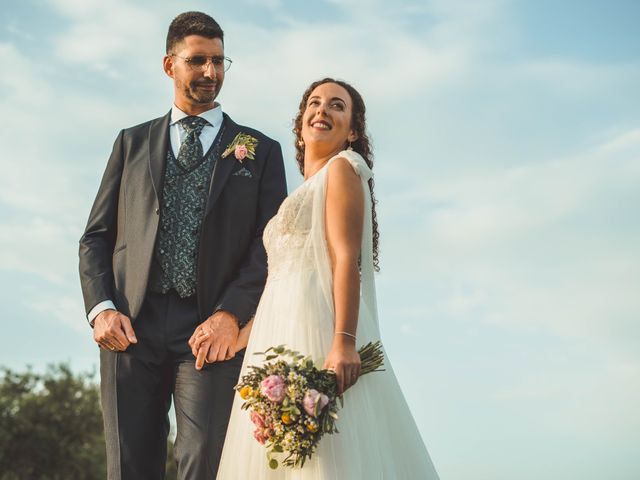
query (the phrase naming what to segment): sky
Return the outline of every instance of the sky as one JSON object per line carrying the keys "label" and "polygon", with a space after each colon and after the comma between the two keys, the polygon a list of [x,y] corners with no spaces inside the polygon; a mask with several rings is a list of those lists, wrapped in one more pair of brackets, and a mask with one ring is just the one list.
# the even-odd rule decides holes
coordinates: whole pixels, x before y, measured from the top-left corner
{"label": "sky", "polygon": [[381,237],[381,271],[376,280],[383,341],[416,421],[441,478],[451,480],[635,480],[640,478],[640,152],[640,5],[637,1],[411,0],[322,0],[311,2],[287,0],[181,1],[24,0],[0,11],[0,170],[0,298],[2,325],[0,364],[17,370],[68,361],[76,371],[97,370],[98,354],[84,317],[77,270],[77,244],[118,130],[165,114],[172,107],[172,86],[161,67],[167,25],[180,11],[201,10],[215,16],[225,31],[225,53],[234,60],[218,100],[235,121],[255,127],[282,143],[290,191],[302,182],[293,158],[292,122],[301,94],[313,80],[329,75],[349,81],[364,95],[375,156],[376,190]]}

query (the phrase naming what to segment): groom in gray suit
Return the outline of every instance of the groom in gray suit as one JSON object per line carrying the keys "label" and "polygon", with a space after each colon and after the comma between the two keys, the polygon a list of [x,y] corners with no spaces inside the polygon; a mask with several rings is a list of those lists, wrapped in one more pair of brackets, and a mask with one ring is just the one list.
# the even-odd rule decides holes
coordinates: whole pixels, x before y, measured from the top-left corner
{"label": "groom in gray suit", "polygon": [[[121,131],[117,137],[80,243],[80,275],[87,316],[100,349],[101,395],[106,436],[109,480],[163,479],[169,426],[168,412],[173,398],[177,420],[176,457],[180,479],[215,479],[243,354],[234,350],[239,329],[253,316],[266,280],[266,257],[260,236],[287,193],[280,144],[255,130],[235,123],[215,101],[231,61],[224,56],[223,31],[214,19],[200,12],[186,12],[173,19],[168,31],[164,71],[173,81],[175,96],[171,110],[164,116]],[[198,370],[190,343],[200,332],[208,334],[198,351],[207,362]]]}

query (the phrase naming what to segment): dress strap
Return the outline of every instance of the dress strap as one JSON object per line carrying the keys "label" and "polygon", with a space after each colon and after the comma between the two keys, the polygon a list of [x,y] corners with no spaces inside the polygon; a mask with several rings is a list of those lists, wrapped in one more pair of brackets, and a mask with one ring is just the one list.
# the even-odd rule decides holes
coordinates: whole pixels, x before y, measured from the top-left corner
{"label": "dress strap", "polygon": [[335,159],[340,158],[344,158],[348,160],[354,170],[364,181],[368,181],[369,179],[373,177],[373,173],[361,155],[356,152],[352,150],[344,150],[339,153],[333,157],[327,162],[327,166],[331,164]]}

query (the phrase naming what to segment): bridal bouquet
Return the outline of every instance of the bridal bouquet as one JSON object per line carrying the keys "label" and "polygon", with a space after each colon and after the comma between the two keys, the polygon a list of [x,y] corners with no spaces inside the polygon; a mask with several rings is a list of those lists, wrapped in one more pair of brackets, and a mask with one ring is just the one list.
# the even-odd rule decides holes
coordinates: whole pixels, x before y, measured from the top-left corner
{"label": "bridal bouquet", "polygon": [[[265,445],[270,468],[278,468],[278,460],[274,457],[278,452],[286,455],[281,464],[290,467],[303,466],[306,459],[311,458],[324,434],[339,433],[336,424],[339,398],[342,407],[342,397],[338,397],[335,375],[332,371],[316,369],[311,358],[300,354],[281,345],[255,354],[266,356],[266,363],[260,366],[250,366],[247,374],[243,376],[236,388],[244,402],[241,409],[249,411],[251,420],[255,426],[254,437],[260,443]],[[361,361],[361,375],[379,370],[383,363],[383,355],[380,342],[367,344],[359,350]]]}

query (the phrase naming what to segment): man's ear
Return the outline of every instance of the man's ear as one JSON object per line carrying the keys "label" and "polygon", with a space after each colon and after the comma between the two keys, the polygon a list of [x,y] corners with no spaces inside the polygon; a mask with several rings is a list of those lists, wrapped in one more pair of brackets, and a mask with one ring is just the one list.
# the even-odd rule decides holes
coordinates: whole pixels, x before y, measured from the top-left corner
{"label": "man's ear", "polygon": [[173,79],[174,75],[174,60],[172,56],[170,55],[165,55],[163,59],[163,69],[166,74]]}

